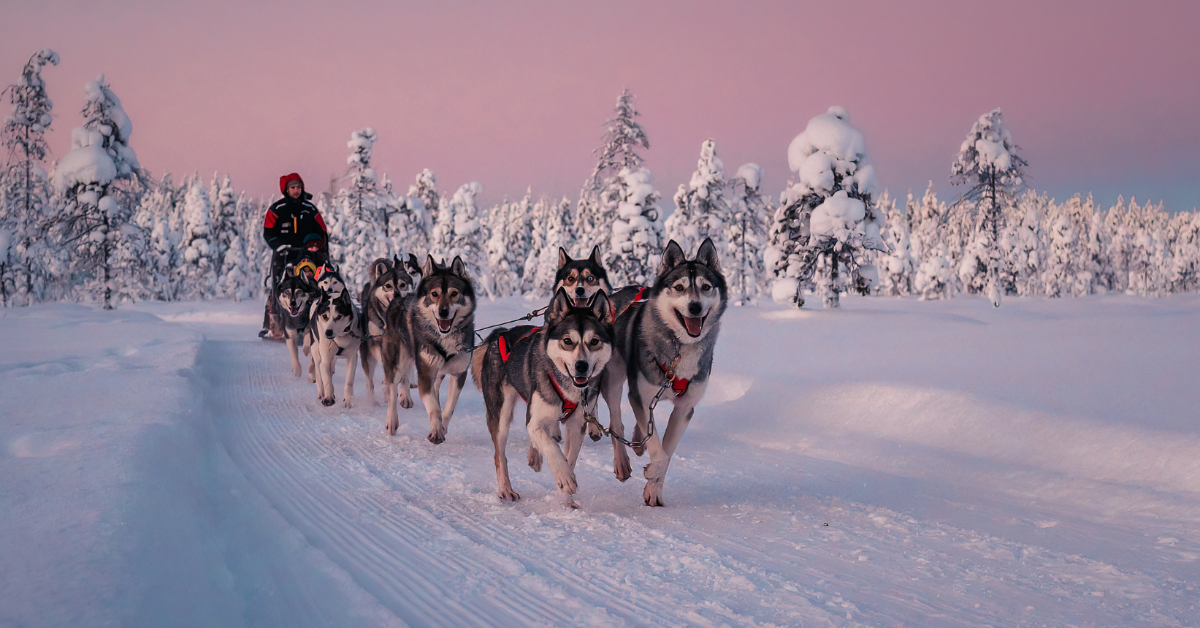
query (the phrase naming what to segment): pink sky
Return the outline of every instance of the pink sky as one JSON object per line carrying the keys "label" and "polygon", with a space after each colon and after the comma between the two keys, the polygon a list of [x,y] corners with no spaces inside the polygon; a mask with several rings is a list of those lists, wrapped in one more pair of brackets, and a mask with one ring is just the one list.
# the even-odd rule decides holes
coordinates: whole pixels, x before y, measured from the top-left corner
{"label": "pink sky", "polygon": [[603,122],[624,87],[633,90],[652,146],[644,155],[668,206],[676,186],[690,177],[704,139],[714,138],[729,175],[748,160],[766,167],[765,189],[776,194],[787,180],[786,147],[808,120],[834,104],[844,106],[867,140],[881,183],[895,195],[923,191],[929,180],[947,194],[950,160],[976,117],[998,106],[1030,165],[1031,186],[1060,198],[1093,190],[1104,203],[1121,194],[1166,201],[1169,211],[1200,206],[1200,59],[1200,2],[654,2],[340,2],[214,2],[189,4],[118,0],[75,2],[51,0],[4,7],[0,24],[0,83],[10,84],[34,50],[51,46],[63,61],[45,72],[57,116],[50,142],[56,157],[67,153],[71,128],[80,124],[84,82],[104,72],[134,123],[131,144],[152,174],[230,173],[236,187],[258,194],[277,194],[278,176],[297,169],[316,190],[344,171],[350,132],[371,125],[380,133],[374,162],[403,192],[422,168],[432,168],[444,193],[474,179],[482,183],[486,204],[532,192],[574,198],[591,169]]}

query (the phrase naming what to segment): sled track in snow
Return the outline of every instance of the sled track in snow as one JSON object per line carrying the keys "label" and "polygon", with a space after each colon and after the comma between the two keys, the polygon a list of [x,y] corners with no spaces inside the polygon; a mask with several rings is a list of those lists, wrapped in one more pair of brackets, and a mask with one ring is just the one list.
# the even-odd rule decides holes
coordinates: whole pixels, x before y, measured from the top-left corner
{"label": "sled track in snow", "polygon": [[[354,409],[344,409],[338,384],[338,405],[326,409],[317,402],[314,386],[289,374],[284,353],[273,343],[208,341],[201,352],[201,368],[211,387],[209,401],[218,438],[250,482],[295,530],[403,622],[414,625],[494,626],[499,625],[751,625],[770,616],[828,624],[830,616],[803,594],[778,590],[787,597],[745,616],[705,594],[710,591],[757,597],[764,574],[705,547],[677,539],[613,513],[566,512],[551,498],[551,482],[547,473],[537,474],[538,488],[529,490],[530,471],[524,464],[525,440],[516,429],[509,450],[510,465],[526,500],[512,505],[495,498],[491,447],[477,409],[460,403],[446,444],[435,447],[424,441],[428,421],[421,405],[401,414],[402,433],[392,438],[383,433],[383,408],[369,406],[360,370]],[[581,489],[587,507],[592,475],[610,473],[580,463]],[[640,498],[641,480],[622,485],[625,500]],[[597,461],[609,458],[607,443],[590,451]],[[832,621],[845,624],[841,612]]]}

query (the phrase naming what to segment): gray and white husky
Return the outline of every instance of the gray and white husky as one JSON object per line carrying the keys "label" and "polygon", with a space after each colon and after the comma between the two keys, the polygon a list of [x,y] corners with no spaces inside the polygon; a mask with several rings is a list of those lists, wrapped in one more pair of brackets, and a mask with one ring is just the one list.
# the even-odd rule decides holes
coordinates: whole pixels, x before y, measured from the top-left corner
{"label": "gray and white husky", "polygon": [[348,364],[343,393],[346,408],[353,406],[353,383],[357,367],[357,356],[361,343],[361,325],[358,312],[343,284],[342,293],[325,293],[314,305],[308,329],[308,346],[315,364],[318,398],[324,406],[331,406],[336,402],[332,380],[336,359],[345,359]]}
{"label": "gray and white husky", "polygon": [[483,345],[475,349],[472,365],[473,376],[484,397],[488,427],[494,446],[499,498],[516,501],[521,497],[512,487],[505,450],[517,398],[526,401],[526,423],[532,446],[529,464],[538,471],[544,458],[556,481],[565,506],[578,507],[572,496],[577,492],[575,469],[586,424],[585,414],[593,414],[598,400],[601,375],[613,352],[612,312],[606,295],[601,291],[585,306],[576,308],[574,299],[560,287],[548,308],[543,327],[523,326],[493,331]]}
{"label": "gray and white husky", "polygon": [[[665,249],[654,285],[644,292],[644,301],[622,294],[614,295],[614,300],[630,303],[617,317],[615,324],[616,353],[606,368],[602,392],[610,413],[610,430],[623,435],[620,413],[620,396],[624,382],[629,381],[628,397],[636,418],[633,440],[638,443],[647,434],[656,397],[660,395],[674,403],[666,429],[658,428],[635,453],[650,452],[650,462],[643,471],[647,481],[643,494],[645,504],[661,507],[665,475],[672,456],[707,386],[722,314],[727,306],[727,287],[713,242],[706,238],[699,248],[695,259],[689,261],[680,246],[672,240]],[[630,465],[624,446],[614,449],[614,469],[618,477],[628,477]],[[627,287],[620,292],[640,290]]]}
{"label": "gray and white husky", "polygon": [[[449,423],[462,390],[471,361],[471,352],[474,347],[474,317],[476,302],[474,287],[462,259],[456,256],[449,267],[437,264],[430,255],[421,271],[422,277],[414,293],[404,298],[394,298],[387,309],[382,346],[382,359],[388,403],[386,427],[389,434],[395,434],[398,427],[396,384],[416,365],[419,394],[428,413],[431,427],[428,440],[436,445],[444,442]],[[439,399],[442,381],[450,377],[446,404],[443,409]],[[412,403],[405,394],[399,401],[401,407],[411,407]]]}
{"label": "gray and white husky", "polygon": [[[309,323],[312,304],[320,297],[320,288],[304,273],[296,273],[292,265],[285,267],[284,276],[275,287],[274,299],[278,307],[279,322],[283,330],[288,351],[291,358],[293,376],[300,377],[303,371],[298,353],[302,347],[305,355],[309,355],[306,330]],[[310,382],[314,377],[312,365],[310,363]],[[298,348],[297,341],[302,344]]]}
{"label": "gray and white husky", "polygon": [[598,247],[594,247],[588,258],[576,260],[571,258],[564,248],[560,247],[558,263],[552,294],[556,294],[559,289],[563,289],[573,300],[576,307],[584,307],[596,292],[601,291],[611,295],[612,289],[605,269],[598,259],[599,254]]}
{"label": "gray and white husky", "polygon": [[[360,355],[370,401],[374,405],[376,401],[373,377],[376,364],[382,363],[383,334],[386,328],[386,313],[393,299],[403,299],[413,292],[415,285],[412,277],[397,256],[392,259],[380,258],[372,262],[368,269],[369,282],[364,286],[360,299],[362,310],[362,343]],[[411,407],[412,403],[409,396],[408,373],[400,375],[400,382],[403,407]]]}

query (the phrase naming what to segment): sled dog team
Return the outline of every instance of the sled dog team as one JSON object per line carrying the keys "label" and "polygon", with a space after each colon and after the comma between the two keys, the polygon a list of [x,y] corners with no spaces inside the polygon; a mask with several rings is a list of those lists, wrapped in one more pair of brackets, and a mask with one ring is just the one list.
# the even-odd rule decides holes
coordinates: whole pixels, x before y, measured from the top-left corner
{"label": "sled dog team", "polygon": [[[480,345],[475,342],[476,293],[464,263],[457,256],[447,267],[429,256],[422,265],[415,256],[372,261],[360,296],[361,314],[336,268],[326,264],[313,277],[289,271],[274,292],[295,377],[303,374],[298,349],[310,357],[309,381],[317,384],[318,399],[327,407],[336,403],[332,378],[337,359],[347,360],[343,399],[351,407],[357,361],[361,360],[371,401],[375,402],[373,377],[376,365],[382,365],[387,404],[385,429],[395,435],[399,424],[397,407],[413,408],[409,378],[415,367],[416,387],[430,418],[429,442],[443,443],[469,369],[484,398],[487,424],[494,447],[499,499],[519,500],[510,478],[505,448],[518,399],[525,403],[529,438],[528,465],[538,472],[545,463],[555,480],[564,505],[576,508],[577,483],[574,470],[586,431],[595,441],[608,433],[613,445],[613,470],[621,482],[632,477],[627,445],[638,455],[649,454],[643,498],[646,505],[661,506],[666,469],[708,383],[721,316],[727,305],[726,285],[713,241],[706,239],[691,260],[674,240],[666,247],[652,287],[630,286],[614,291],[594,248],[589,258],[575,261],[561,248],[553,298],[544,312],[544,324],[494,328]],[[626,383],[635,421],[631,440],[625,440],[620,397]],[[674,402],[666,428],[654,425],[654,407],[663,399]],[[609,409],[609,425],[606,429],[595,416],[601,396]],[[441,401],[442,382],[450,379],[444,406]]]}

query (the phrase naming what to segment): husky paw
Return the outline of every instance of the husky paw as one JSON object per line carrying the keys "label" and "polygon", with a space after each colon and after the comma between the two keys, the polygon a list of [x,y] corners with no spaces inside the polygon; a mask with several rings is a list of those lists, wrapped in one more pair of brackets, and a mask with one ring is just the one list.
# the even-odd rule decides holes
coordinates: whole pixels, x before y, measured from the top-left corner
{"label": "husky paw", "polygon": [[596,423],[589,422],[587,425],[587,432],[593,441],[598,441],[602,438],[604,434],[599,425]]}
{"label": "husky paw", "polygon": [[568,470],[564,472],[559,472],[555,474],[555,479],[559,489],[569,495],[574,495],[577,491],[577,482],[575,474]]}
{"label": "husky paw", "polygon": [[528,451],[528,465],[536,472],[540,472],[542,468],[542,457],[540,451],[531,445]]}
{"label": "husky paw", "polygon": [[666,467],[665,463],[658,463],[652,462],[644,466],[644,477],[648,480],[661,482],[663,477],[665,474]]}
{"label": "husky paw", "polygon": [[344,407],[348,408],[352,408],[353,406],[352,400],[349,396],[344,399]]}
{"label": "husky paw", "polygon": [[327,407],[335,405],[335,398],[331,396],[331,397],[321,400],[322,405]]}
{"label": "husky paw", "polygon": [[578,510],[581,506],[574,500],[569,498],[563,502],[563,507],[572,510]]}
{"label": "husky paw", "polygon": [[440,426],[438,428],[432,429],[427,438],[432,444],[442,444],[445,440],[445,428]]}
{"label": "husky paw", "polygon": [[631,478],[632,472],[630,461],[627,455],[616,455],[614,458],[614,462],[613,467],[615,476],[619,481],[624,482]]}
{"label": "husky paw", "polygon": [[[644,438],[642,431],[639,426],[635,425],[633,430],[632,441],[637,442],[642,441]],[[645,451],[645,446],[644,445],[631,447],[637,457],[641,457]]]}
{"label": "husky paw", "polygon": [[400,398],[399,403],[400,407],[407,409],[411,409],[414,405],[414,403],[410,396],[405,395]]}
{"label": "husky paw", "polygon": [[498,496],[500,500],[505,501],[519,501],[521,498],[517,492],[510,488],[506,489],[502,489],[498,491]]}
{"label": "husky paw", "polygon": [[645,505],[653,507],[663,507],[662,494],[662,483],[658,482],[648,481],[643,492],[643,498]]}
{"label": "husky paw", "polygon": [[388,434],[393,436],[397,433],[398,427],[398,419],[390,419],[385,423],[385,428]]}
{"label": "husky paw", "polygon": [[[300,366],[297,366],[293,367],[292,372],[295,377],[301,377],[303,373],[302,369]],[[312,383],[312,380],[310,380],[310,383]]]}

